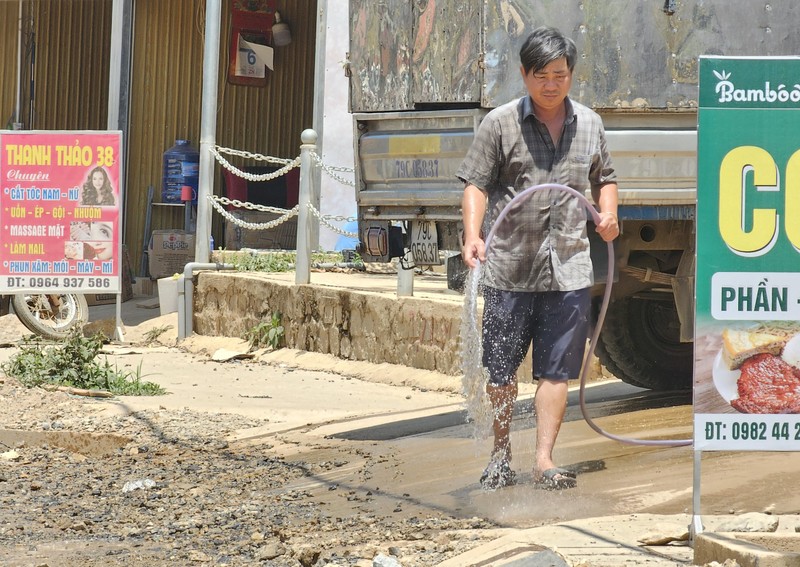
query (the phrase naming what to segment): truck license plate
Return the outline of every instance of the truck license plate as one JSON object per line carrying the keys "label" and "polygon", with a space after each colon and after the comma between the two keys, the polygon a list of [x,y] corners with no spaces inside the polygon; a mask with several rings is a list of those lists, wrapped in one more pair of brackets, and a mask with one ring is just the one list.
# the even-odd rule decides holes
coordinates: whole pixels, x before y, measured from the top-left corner
{"label": "truck license plate", "polygon": [[412,221],[411,238],[411,250],[416,265],[437,265],[441,263],[439,256],[438,242],[436,224],[432,221]]}

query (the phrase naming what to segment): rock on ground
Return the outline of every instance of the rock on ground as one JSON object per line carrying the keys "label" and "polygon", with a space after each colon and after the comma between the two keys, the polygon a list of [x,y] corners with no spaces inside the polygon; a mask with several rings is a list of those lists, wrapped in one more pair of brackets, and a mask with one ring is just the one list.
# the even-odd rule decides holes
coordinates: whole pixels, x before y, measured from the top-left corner
{"label": "rock on ground", "polygon": [[481,543],[484,528],[494,527],[482,520],[458,518],[404,509],[404,514],[354,514],[339,518],[307,491],[288,487],[324,466],[344,466],[356,451],[343,445],[332,462],[317,464],[282,457],[268,445],[240,446],[225,441],[231,432],[263,425],[263,421],[229,414],[211,414],[189,411],[148,410],[121,416],[97,410],[104,402],[38,389],[28,389],[0,372],[0,422],[3,428],[27,431],[117,434],[123,438],[118,449],[105,454],[67,450],[56,446],[17,443],[13,446],[0,445],[0,453],[14,456],[0,460],[0,564],[6,566],[38,565],[81,566],[147,565],[153,567],[181,565],[269,565],[279,567],[370,564],[378,554],[395,558],[404,567],[434,565]]}

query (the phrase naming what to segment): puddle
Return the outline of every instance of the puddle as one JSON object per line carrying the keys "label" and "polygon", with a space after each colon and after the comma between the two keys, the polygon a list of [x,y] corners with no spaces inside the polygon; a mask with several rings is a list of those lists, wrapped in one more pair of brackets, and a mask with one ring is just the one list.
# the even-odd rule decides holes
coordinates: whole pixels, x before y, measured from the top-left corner
{"label": "puddle", "polygon": [[121,435],[96,433],[88,433],[64,431],[27,431],[7,429],[0,429],[0,447],[39,446],[57,447],[71,452],[93,457],[99,457],[112,454],[126,445],[130,442],[130,438]]}

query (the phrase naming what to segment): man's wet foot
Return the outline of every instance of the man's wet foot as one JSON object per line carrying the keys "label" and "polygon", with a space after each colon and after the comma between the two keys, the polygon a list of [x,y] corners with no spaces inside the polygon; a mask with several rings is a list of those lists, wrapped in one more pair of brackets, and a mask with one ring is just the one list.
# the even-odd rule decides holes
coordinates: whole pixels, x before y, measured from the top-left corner
{"label": "man's wet foot", "polygon": [[509,461],[504,459],[500,460],[492,460],[486,468],[480,478],[480,483],[484,490],[496,490],[508,486],[514,485],[516,481],[516,477],[515,472],[511,469]]}

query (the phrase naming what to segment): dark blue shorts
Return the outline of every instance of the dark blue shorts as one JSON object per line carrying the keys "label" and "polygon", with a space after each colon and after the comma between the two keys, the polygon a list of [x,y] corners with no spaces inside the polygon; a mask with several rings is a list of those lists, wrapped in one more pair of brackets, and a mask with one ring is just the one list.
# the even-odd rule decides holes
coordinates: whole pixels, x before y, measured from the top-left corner
{"label": "dark blue shorts", "polygon": [[562,292],[513,292],[484,287],[483,329],[483,365],[489,370],[489,384],[500,386],[516,383],[516,373],[532,342],[533,379],[565,380],[578,378],[582,366],[587,339],[590,331],[589,317],[591,301],[590,289]]}

